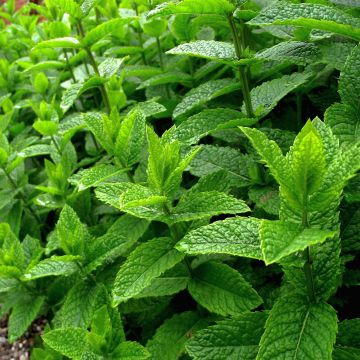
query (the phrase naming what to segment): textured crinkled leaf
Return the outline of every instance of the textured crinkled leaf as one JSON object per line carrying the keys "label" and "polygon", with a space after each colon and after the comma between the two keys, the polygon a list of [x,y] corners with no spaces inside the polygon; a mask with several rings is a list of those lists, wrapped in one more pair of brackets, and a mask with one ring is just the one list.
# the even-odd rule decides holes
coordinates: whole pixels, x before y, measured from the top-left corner
{"label": "textured crinkled leaf", "polygon": [[151,86],[156,86],[160,85],[176,83],[184,84],[191,82],[191,77],[189,74],[179,71],[166,71],[168,72],[162,74],[156,75],[147,80],[146,80],[140,84],[137,88],[138,90],[147,88]]}
{"label": "textured crinkled leaf", "polygon": [[149,340],[146,347],[152,355],[150,359],[177,360],[185,351],[185,344],[190,337],[199,330],[205,327],[209,323],[204,319],[202,319],[196,312],[189,311],[177,314],[171,318],[166,320],[157,330],[153,338]]}
{"label": "textured crinkled leaf", "polygon": [[335,342],[337,327],[337,318],[335,310],[329,305],[322,302],[311,304],[307,300],[300,297],[291,296],[280,298],[275,304],[265,325],[265,332],[261,340],[257,360],[279,360],[290,358],[296,360],[304,359],[311,360],[331,360],[332,349]]}
{"label": "textured crinkled leaf", "polygon": [[253,218],[247,218],[235,217],[212,223],[189,232],[177,245],[178,249],[190,254],[227,254],[258,259],[262,259],[262,255],[260,247],[259,229],[260,221]]}
{"label": "textured crinkled leaf", "polygon": [[262,303],[262,299],[251,286],[242,276],[238,271],[225,264],[213,262],[208,262],[202,264],[195,269],[188,285],[188,289],[193,298],[201,305],[210,311],[224,316],[237,315],[257,307]]}
{"label": "textured crinkled leaf", "polygon": [[248,22],[248,24],[253,25],[267,26],[275,24],[278,25],[290,25],[308,27],[314,29],[318,29],[339,34],[359,40],[360,38],[360,20],[334,7],[326,6],[318,4],[312,4],[306,3],[298,4],[294,4],[283,1],[278,1],[266,8],[257,16]]}
{"label": "textured crinkled leaf", "polygon": [[109,228],[105,234],[95,239],[89,246],[87,253],[87,263],[86,270],[90,271],[104,263],[112,261],[124,253],[142,236],[149,226],[149,222],[146,220],[134,217],[130,215],[123,215],[116,220]]}
{"label": "textured crinkled leaf", "polygon": [[73,105],[75,100],[83,93],[90,89],[102,86],[106,81],[106,79],[97,76],[93,76],[85,81],[84,83],[77,83],[71,84],[69,88],[64,91],[62,97],[60,106],[63,112],[67,112],[72,105]]}
{"label": "textured crinkled leaf", "polygon": [[171,268],[183,259],[184,255],[175,249],[172,239],[168,238],[155,238],[137,247],[128,257],[126,261],[121,267],[116,277],[113,290],[112,292],[114,305],[126,301],[138,294],[144,289],[151,284],[152,280],[159,276],[167,270]]}
{"label": "textured crinkled leaf", "polygon": [[240,84],[233,79],[227,78],[216,80],[211,80],[189,91],[185,96],[182,101],[178,104],[174,110],[173,114],[174,120],[181,116],[185,116],[191,112],[195,107],[202,105],[211,100],[215,98],[235,91],[240,89]]}
{"label": "textured crinkled leaf", "polygon": [[39,314],[40,311],[44,303],[45,299],[43,296],[38,296],[38,297],[30,299],[29,298],[19,299],[20,301],[15,304],[10,315],[8,322],[8,339],[10,343],[14,341],[24,334],[27,329]]}
{"label": "textured crinkled leaf", "polygon": [[106,58],[98,67],[99,72],[101,77],[108,78],[109,78],[118,72],[120,68],[123,64],[126,59],[124,58],[119,59],[117,58]]}
{"label": "textured crinkled leaf", "polygon": [[202,0],[184,0],[176,4],[172,3],[168,3],[162,4],[157,7],[153,10],[149,12],[148,17],[159,15],[184,14],[199,15],[203,15],[216,14],[226,16],[230,14],[235,10],[235,6],[229,1],[225,0],[208,0],[205,2]]}
{"label": "textured crinkled leaf", "polygon": [[338,5],[354,7],[360,7],[360,2],[359,4],[358,0],[330,0],[330,2]]}
{"label": "textured crinkled leaf", "polygon": [[64,38],[59,38],[47,40],[45,40],[39,43],[35,46],[35,49],[50,48],[78,48],[82,47],[80,42],[77,38],[71,37],[62,37]]}
{"label": "textured crinkled leaf", "polygon": [[279,191],[273,187],[265,187],[254,187],[249,190],[249,198],[254,201],[257,207],[262,209],[268,213],[274,215],[279,216],[280,200],[279,195]]}
{"label": "textured crinkled leaf", "polygon": [[188,43],[184,43],[166,52],[169,54],[176,55],[186,55],[203,58],[211,60],[220,61],[230,62],[238,60],[237,58],[234,45],[230,43],[211,40],[199,40]]}
{"label": "textured crinkled leaf", "polygon": [[77,174],[71,176],[68,180],[71,184],[78,186],[80,192],[81,191],[91,187],[95,187],[112,178],[119,174],[124,173],[127,169],[121,169],[116,166],[112,165],[102,164],[94,165],[93,167],[79,171]]}
{"label": "textured crinkled leaf", "polygon": [[79,268],[76,263],[79,259],[79,257],[70,255],[58,256],[55,255],[42,261],[27,271],[27,273],[23,276],[27,280],[33,280],[39,278],[50,276],[66,276],[70,275],[79,270]]}
{"label": "textured crinkled leaf", "polygon": [[85,352],[88,347],[87,338],[88,330],[81,328],[72,327],[68,328],[61,328],[49,331],[42,335],[42,338],[46,345],[64,355],[70,358],[79,358]]}
{"label": "textured crinkled leaf", "polygon": [[118,183],[108,184],[105,186],[100,186],[96,189],[95,193],[97,198],[101,201],[105,203],[118,209],[120,209],[120,196],[126,191],[131,188],[132,184],[131,183],[127,183],[123,182],[125,183]]}
{"label": "textured crinkled leaf", "polygon": [[145,136],[146,118],[144,113],[138,108],[125,117],[120,126],[118,134],[116,139],[114,152],[124,166],[130,166],[135,164],[140,160],[140,156],[143,150],[145,143]]}
{"label": "textured crinkled leaf", "polygon": [[106,36],[115,31],[119,29],[119,27],[123,26],[123,25],[127,24],[133,20],[133,18],[129,17],[127,18],[116,18],[102,23],[89,31],[86,35],[82,40],[81,44],[85,47],[90,47]]}
{"label": "textured crinkled leaf", "polygon": [[167,111],[166,107],[165,107],[161,104],[155,101],[151,100],[149,101],[144,102],[140,102],[139,101],[138,106],[140,106],[141,110],[145,115],[147,117],[155,116],[164,112]]}
{"label": "textured crinkled leaf", "polygon": [[126,341],[119,344],[119,345],[112,354],[111,356],[114,360],[118,359],[119,360],[144,360],[150,358],[150,354],[147,350],[147,349],[140,345],[139,343],[130,341]]}
{"label": "textured crinkled leaf", "polygon": [[20,151],[17,155],[22,158],[26,158],[44,155],[47,155],[51,153],[51,148],[49,145],[37,144],[36,145],[32,145],[25,148]]}
{"label": "textured crinkled leaf", "polygon": [[240,315],[234,318],[221,321],[216,324],[201,330],[187,342],[186,347],[187,351],[192,358],[196,360],[236,360],[240,359],[245,360],[255,360],[258,350],[258,345],[264,330],[267,314],[263,312],[252,312]]}
{"label": "textured crinkled leaf", "polygon": [[331,38],[318,43],[319,48],[322,56],[321,61],[329,64],[335,68],[339,70],[343,70],[348,56],[354,47],[354,41],[342,38],[335,40]]}
{"label": "textured crinkled leaf", "polygon": [[355,348],[347,347],[341,347],[335,346],[332,356],[332,360],[360,360],[360,350]]}
{"label": "textured crinkled leaf", "polygon": [[342,219],[341,239],[341,243],[342,251],[346,253],[351,253],[355,252],[360,251],[360,241],[359,243],[360,235],[360,208],[351,213],[348,208],[345,219]]}
{"label": "textured crinkled leaf", "polygon": [[323,230],[312,228],[304,228],[300,225],[283,221],[277,221],[261,220],[260,233],[261,245],[264,257],[265,264],[270,264],[275,262],[279,262],[282,258],[298,251],[303,250],[309,246],[321,243],[330,238],[336,235],[336,231]]}
{"label": "textured crinkled leaf", "polygon": [[[201,138],[208,135],[217,130],[227,126],[246,125],[248,119],[240,112],[232,109],[224,108],[219,108],[215,109],[208,109],[190,117],[175,128],[174,126],[163,135],[167,138],[178,140],[182,143],[188,145],[196,144]],[[232,124],[236,122],[236,125]]]}
{"label": "textured crinkled leaf", "polygon": [[298,41],[286,41],[275,45],[256,54],[255,58],[267,60],[284,61],[288,61],[300,65],[305,65],[308,63],[315,62],[320,55],[320,51],[316,44]]}
{"label": "textured crinkled leaf", "polygon": [[[257,117],[261,118],[265,116],[274,109],[278,102],[288,94],[293,91],[301,85],[302,85],[311,77],[311,73],[302,72],[304,73],[294,73],[290,75],[284,75],[280,78],[274,79],[267,82],[264,82],[260,85],[252,89],[250,93],[253,108]],[[245,105],[243,105],[242,111],[245,112]]]}
{"label": "textured crinkled leaf", "polygon": [[173,222],[188,221],[211,217],[222,214],[235,214],[249,212],[250,209],[243,200],[236,199],[235,197],[216,191],[209,192],[191,192],[183,197],[181,199],[177,206],[171,211],[171,218]]}
{"label": "textured crinkled leaf", "polygon": [[62,210],[56,227],[57,235],[59,239],[61,246],[65,253],[73,255],[82,255],[84,248],[85,241],[88,236],[87,230],[85,226],[81,222],[78,216],[74,210],[69,206],[65,205]]}
{"label": "textured crinkled leaf", "polygon": [[216,172],[220,170],[224,170],[229,173],[232,178],[237,181],[238,186],[247,186],[252,182],[249,174],[249,170],[254,164],[254,160],[247,155],[243,155],[236,149],[228,147],[220,147],[209,145],[201,146],[201,150],[191,162],[189,170],[193,175],[200,177]]}
{"label": "textured crinkled leaf", "polygon": [[355,318],[353,319],[347,319],[339,323],[337,339],[337,345],[358,348],[360,352],[360,339],[358,335],[360,332],[360,318]]}

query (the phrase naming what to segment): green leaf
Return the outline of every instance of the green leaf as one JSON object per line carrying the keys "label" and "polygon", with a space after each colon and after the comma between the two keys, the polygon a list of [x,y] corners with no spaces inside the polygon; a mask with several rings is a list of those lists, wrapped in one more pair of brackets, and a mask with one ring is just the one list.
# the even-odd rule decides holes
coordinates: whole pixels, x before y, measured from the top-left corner
{"label": "green leaf", "polygon": [[61,354],[66,356],[70,358],[80,358],[83,353],[84,353],[88,346],[87,339],[87,330],[80,328],[73,327],[69,328],[62,328],[49,331],[41,336],[46,345],[57,351]]}
{"label": "green leaf", "polygon": [[74,103],[77,98],[82,94],[90,89],[102,86],[107,80],[104,78],[96,76],[92,76],[83,83],[77,83],[71,84],[69,88],[64,91],[62,97],[60,106],[63,112],[66,113]]}
{"label": "green leaf", "polygon": [[88,235],[85,225],[81,223],[79,218],[75,211],[69,206],[65,205],[62,210],[56,227],[57,235],[60,241],[60,245],[66,254],[77,255],[82,255],[84,250],[85,242]]}
{"label": "green leaf", "polygon": [[33,86],[35,91],[40,94],[45,94],[49,86],[49,81],[45,74],[42,72],[38,72],[40,73],[37,73],[33,82]]}
{"label": "green leaf", "polygon": [[59,38],[47,40],[41,42],[36,45],[35,45],[34,49],[53,48],[73,48],[77,49],[81,47],[81,44],[78,39],[77,39],[73,37],[62,37],[64,38]]}
{"label": "green leaf", "polygon": [[277,221],[261,220],[260,231],[261,245],[264,257],[264,261],[268,265],[275,262],[279,262],[283,257],[304,249],[312,245],[323,243],[326,239],[334,237],[337,233],[336,231],[323,230],[312,228],[304,228],[300,225],[283,221]]}
{"label": "green leaf", "polygon": [[151,284],[152,280],[159,276],[167,270],[171,268],[183,259],[184,255],[176,250],[174,247],[173,241],[169,238],[156,238],[139,246],[130,254],[125,262],[121,267],[116,277],[112,293],[113,295],[113,303],[116,305],[129,299],[140,293],[145,288]]}
{"label": "green leaf", "polygon": [[217,324],[201,330],[187,342],[186,347],[187,351],[192,358],[196,360],[236,360],[240,359],[245,360],[255,360],[258,350],[258,344],[263,333],[267,316],[265,312],[252,312],[240,315],[237,317],[220,321]]}
{"label": "green leaf", "polygon": [[109,78],[117,73],[123,64],[126,59],[126,58],[119,59],[115,58],[106,58],[98,67],[99,72],[101,77],[105,78]]}
{"label": "green leaf", "polygon": [[43,61],[39,63],[32,65],[24,70],[24,74],[32,72],[47,70],[54,69],[62,69],[66,67],[66,63],[64,61],[60,61],[51,60],[47,61]]}
{"label": "green leaf", "polygon": [[174,119],[177,119],[181,116],[186,116],[193,110],[197,107],[202,105],[211,100],[215,98],[235,91],[240,88],[240,84],[233,79],[227,78],[216,80],[211,80],[189,91],[185,96],[182,101],[178,104],[174,110],[173,115]]}
{"label": "green leaf", "polygon": [[193,275],[188,285],[188,289],[193,298],[201,305],[210,311],[224,316],[237,315],[257,307],[262,303],[262,300],[256,292],[246,281],[239,272],[225,264],[213,262],[206,262],[197,267],[193,272]]}
{"label": "green leaf", "polygon": [[27,329],[39,314],[40,311],[44,303],[45,299],[43,296],[39,296],[31,299],[27,298],[20,299],[13,307],[8,323],[8,337],[10,343],[14,341],[24,334]]}
{"label": "green leaf", "polygon": [[354,7],[360,7],[360,3],[356,0],[330,0],[330,2],[338,5]]}
{"label": "green leaf", "polygon": [[125,341],[118,346],[112,354],[111,357],[115,360],[144,360],[150,358],[150,353],[142,346],[138,343],[137,342]]}
{"label": "green leaf", "polygon": [[147,88],[151,86],[155,86],[167,84],[176,83],[185,84],[191,82],[192,79],[191,76],[186,73],[179,71],[167,71],[166,73],[155,75],[149,79],[141,83],[137,88],[137,90],[143,89]]}
{"label": "green leaf", "polygon": [[[262,84],[252,89],[250,93],[251,99],[255,114],[258,118],[262,118],[268,114],[274,109],[278,102],[288,94],[296,89],[300,86],[307,82],[311,78],[311,73],[304,72],[300,73],[294,73],[290,75],[284,75],[280,78],[274,79],[267,82],[263,82]],[[245,114],[245,105],[243,105],[242,110]]]}
{"label": "green leaf", "polygon": [[266,8],[257,16],[248,22],[248,24],[253,25],[267,26],[272,25],[290,25],[306,27],[312,29],[317,29],[335,33],[358,40],[360,39],[360,20],[334,7],[326,6],[318,4],[305,3],[299,4],[294,4],[283,1],[278,1]]}
{"label": "green leaf", "polygon": [[28,270],[24,276],[25,280],[33,280],[39,278],[51,276],[66,276],[70,275],[79,270],[79,268],[76,263],[79,259],[79,257],[70,255],[58,256],[55,255],[40,262],[36,265]]}
{"label": "green leaf", "polygon": [[190,337],[199,330],[203,328],[207,325],[207,321],[203,319],[196,313],[191,311],[187,311],[180,314],[176,314],[171,318],[165,321],[157,330],[153,338],[149,340],[146,347],[152,355],[150,359],[177,360],[185,351],[185,344],[189,337]]}
{"label": "green leaf", "polygon": [[44,136],[52,136],[56,134],[58,127],[56,123],[52,121],[45,121],[37,120],[33,125],[34,129]]}
{"label": "green leaf", "polygon": [[137,108],[129,114],[122,122],[117,136],[114,150],[115,154],[119,159],[121,163],[126,167],[133,165],[140,161],[140,157],[144,147],[145,143],[146,118],[141,108]]}
{"label": "green leaf", "polygon": [[[25,259],[24,251],[18,238],[13,232],[10,227],[9,223],[0,223],[0,265],[4,265],[3,270],[4,272],[15,273],[15,274],[22,271]],[[5,268],[8,267],[8,269]]]}
{"label": "green leaf", "polygon": [[360,329],[360,318],[353,318],[355,319],[345,320],[339,323],[337,339],[337,345],[357,348],[360,349],[360,340],[358,336]]}
{"label": "green leaf", "polygon": [[238,187],[247,186],[252,183],[250,173],[250,169],[255,166],[253,159],[247,155],[243,155],[236,149],[228,147],[221,147],[209,145],[201,146],[201,150],[191,162],[189,170],[193,175],[200,177],[214,173],[220,170],[224,170],[228,173],[230,178],[234,179]]}
{"label": "green leaf", "polygon": [[196,15],[205,15],[214,14],[226,16],[230,14],[235,10],[235,6],[229,1],[225,0],[208,0],[205,2],[201,0],[184,0],[176,4],[172,3],[168,3],[162,4],[153,10],[149,12],[148,17],[159,15],[185,14]]}
{"label": "green leaf", "polygon": [[79,171],[77,174],[71,176],[68,180],[71,184],[78,186],[80,192],[91,187],[95,187],[115,177],[120,174],[124,173],[127,169],[121,169],[116,166],[112,165],[102,164],[98,164],[100,165],[95,165],[90,168]]}
{"label": "green leaf", "polygon": [[121,182],[119,183],[114,183],[101,186],[98,187],[95,192],[97,198],[101,201],[107,204],[116,208],[120,208],[120,196],[126,191],[130,189],[133,185],[130,183]]}
{"label": "green leaf", "polygon": [[211,40],[207,41],[203,40],[199,40],[188,43],[184,43],[168,51],[167,50],[167,54],[178,55],[187,55],[216,61],[233,62],[238,61],[236,54],[234,45],[230,43]]}
{"label": "green leaf", "polygon": [[128,215],[123,215],[116,220],[109,228],[105,234],[97,238],[91,243],[87,252],[87,261],[86,270],[91,271],[102,264],[113,260],[122,255],[134,245],[138,239],[142,236],[149,226],[149,222],[145,220]]}
{"label": "green leaf", "polygon": [[255,55],[255,58],[267,60],[272,61],[288,61],[295,64],[300,65],[305,65],[309,63],[316,62],[320,55],[320,51],[316,44],[298,41],[289,41],[287,42],[282,42],[260,52]]}
{"label": "green leaf", "polygon": [[259,228],[260,223],[258,219],[237,217],[218,221],[189,232],[176,246],[180,250],[190,254],[227,254],[252,258],[257,259],[262,259],[262,255],[260,247]]}
{"label": "green leaf", "polygon": [[191,192],[182,197],[179,203],[171,212],[171,218],[173,222],[190,221],[214,216],[224,214],[235,214],[249,212],[250,209],[245,202],[220,192],[213,191],[211,192]]}
{"label": "green leaf", "polygon": [[289,358],[296,360],[304,359],[311,360],[331,360],[332,349],[334,344],[337,330],[337,318],[336,313],[330,305],[321,302],[313,304],[309,304],[307,299],[303,299],[299,297],[291,296],[280,298],[275,304],[266,323],[265,332],[260,343],[260,349],[257,358],[259,360],[275,360]]}
{"label": "green leaf", "polygon": [[130,17],[125,18],[116,18],[105,22],[97,26],[89,31],[83,39],[81,43],[83,47],[90,47],[106,36],[117,30],[124,25],[127,24],[134,19]]}
{"label": "green leaf", "polygon": [[177,140],[186,145],[192,145],[197,143],[202,138],[218,130],[229,127],[234,127],[238,125],[250,125],[253,120],[248,119],[240,112],[232,109],[224,108],[217,108],[215,109],[208,109],[201,112],[190,117],[186,120],[176,127],[175,126],[168,130],[164,135],[166,139]]}

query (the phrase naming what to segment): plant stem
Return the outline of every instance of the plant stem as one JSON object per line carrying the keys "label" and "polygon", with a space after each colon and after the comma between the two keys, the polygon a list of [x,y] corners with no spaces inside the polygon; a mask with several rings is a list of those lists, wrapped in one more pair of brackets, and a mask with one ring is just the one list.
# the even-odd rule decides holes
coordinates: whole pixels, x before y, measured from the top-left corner
{"label": "plant stem", "polygon": [[[163,57],[160,40],[159,37],[156,37],[157,50],[158,54],[160,67],[163,73],[165,72],[165,69]],[[165,87],[167,98],[170,99],[170,93],[168,84],[166,84]]]}
{"label": "plant stem", "polygon": [[[110,113],[111,109],[111,107],[108,95],[106,89],[106,88],[104,84],[100,86],[100,89],[101,93],[104,103],[107,113]],[[101,76],[95,59],[89,47],[85,47],[85,50],[88,55],[89,59],[90,62],[97,76]],[[85,32],[83,27],[81,21],[79,21],[78,24],[79,31],[82,38],[86,37],[85,36]]]}
{"label": "plant stem", "polygon": [[53,142],[56,149],[59,155],[62,156],[62,153],[60,148],[56,140],[53,135],[50,136],[52,141]]}
{"label": "plant stem", "polygon": [[68,55],[66,50],[64,50],[64,56],[66,61],[67,67],[71,75],[71,77],[74,83],[76,83],[77,82],[72,68],[70,64]]}
{"label": "plant stem", "polygon": [[[244,100],[246,110],[246,114],[249,118],[254,117],[253,107],[252,106],[250,94],[250,89],[247,71],[243,65],[238,67],[242,88],[242,92]],[[228,15],[228,21],[230,26],[234,44],[236,54],[238,59],[241,59],[243,51],[245,47],[244,40],[244,30],[242,29],[242,36],[240,40],[233,15]],[[245,25],[241,24],[242,27]]]}
{"label": "plant stem", "polygon": [[[142,50],[141,54],[142,60],[145,66],[146,64],[147,66],[147,62],[144,51],[143,40],[141,30],[140,28],[136,27],[136,31],[138,38],[139,43]],[[137,4],[133,1],[132,2],[132,6],[134,9],[137,17],[138,15],[139,17],[138,8]]]}

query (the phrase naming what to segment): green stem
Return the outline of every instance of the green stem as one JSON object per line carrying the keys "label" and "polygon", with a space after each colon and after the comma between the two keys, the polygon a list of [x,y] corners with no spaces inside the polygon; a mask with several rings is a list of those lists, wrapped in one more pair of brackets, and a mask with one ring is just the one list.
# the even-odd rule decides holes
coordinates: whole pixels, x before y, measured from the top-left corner
{"label": "green stem", "polygon": [[[158,54],[160,67],[163,73],[164,71],[165,73],[165,69],[163,57],[160,40],[159,37],[156,37],[157,50]],[[170,93],[168,84],[166,84],[165,87],[167,98],[170,99]]]}
{"label": "green stem", "polygon": [[[251,102],[250,91],[249,81],[248,77],[247,70],[243,65],[238,67],[242,88],[242,92],[246,110],[246,114],[249,118],[254,117],[253,107]],[[241,24],[242,28],[241,33],[242,31],[242,38],[239,37],[235,22],[233,15],[229,15],[228,20],[230,27],[233,39],[235,49],[236,53],[238,59],[241,59],[243,51],[245,47],[244,40],[244,33],[243,24]]]}
{"label": "green stem", "polygon": [[[144,44],[142,36],[141,30],[139,27],[135,27],[137,28],[135,29],[137,34],[139,43],[142,50],[141,54],[142,60],[145,66],[146,64],[147,66],[147,62],[144,51],[144,47],[143,44]],[[139,16],[137,4],[136,4],[133,0],[132,5],[135,11],[137,17],[138,16]]]}
{"label": "green stem", "polygon": [[67,67],[71,75],[71,77],[74,83],[76,83],[77,82],[72,68],[70,64],[68,55],[66,50],[64,50],[64,55],[66,62]]}
{"label": "green stem", "polygon": [[50,136],[52,141],[53,142],[56,149],[59,155],[62,156],[62,153],[60,148],[56,140],[53,135]]}

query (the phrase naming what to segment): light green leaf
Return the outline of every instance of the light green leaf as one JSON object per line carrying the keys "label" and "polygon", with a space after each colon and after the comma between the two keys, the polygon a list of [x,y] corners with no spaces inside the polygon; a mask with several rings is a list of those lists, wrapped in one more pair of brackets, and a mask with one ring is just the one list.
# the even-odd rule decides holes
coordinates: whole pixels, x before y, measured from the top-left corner
{"label": "light green leaf", "polygon": [[305,65],[309,63],[317,61],[320,55],[320,51],[316,44],[298,41],[286,41],[275,45],[256,54],[254,58],[274,61],[288,61],[300,65]]}
{"label": "light green leaf", "polygon": [[56,227],[57,235],[60,241],[60,245],[66,254],[77,255],[82,255],[84,250],[85,241],[88,236],[87,230],[85,226],[81,223],[79,218],[75,211],[69,206],[65,205],[62,210]]}
{"label": "light green leaf", "polygon": [[179,140],[182,144],[189,145],[195,144],[203,137],[223,128],[232,127],[239,125],[252,125],[253,120],[248,119],[240,112],[232,109],[224,108],[219,108],[215,109],[208,109],[201,112],[190,117],[186,120],[176,127],[175,126],[168,130],[164,135],[166,139]]}
{"label": "light green leaf", "polygon": [[335,231],[323,230],[312,228],[304,228],[300,225],[283,221],[277,221],[261,220],[260,231],[261,246],[266,264],[277,262],[287,255],[303,250],[309,246],[322,243],[327,239],[333,237],[338,233]]}
{"label": "light green leaf", "polygon": [[248,22],[248,24],[253,25],[267,26],[272,25],[290,25],[306,27],[313,29],[317,29],[331,32],[358,40],[360,39],[360,20],[334,7],[326,6],[318,4],[305,3],[299,4],[294,4],[283,1],[278,1],[266,8],[257,16]]}
{"label": "light green leaf", "polygon": [[[264,82],[260,85],[252,89],[250,93],[253,109],[254,107],[255,114],[258,118],[262,118],[268,114],[274,109],[278,102],[288,94],[296,89],[310,79],[312,73],[303,72],[301,73],[294,73],[290,75],[284,75],[280,78],[274,79],[267,82]],[[245,106],[244,104],[241,111],[245,112]]]}
{"label": "light green leaf", "polygon": [[188,285],[188,289],[193,298],[201,305],[210,311],[224,316],[237,315],[257,307],[262,303],[262,300],[256,292],[246,281],[239,272],[225,264],[213,262],[206,262],[197,267],[193,272],[193,275]]}
{"label": "light green leaf", "polygon": [[71,84],[69,88],[64,91],[62,97],[60,107],[65,114],[74,103],[77,98],[82,94],[90,89],[102,86],[106,81],[106,79],[97,76],[93,76],[85,81],[84,83],[77,83]]}
{"label": "light green leaf", "polygon": [[62,69],[66,67],[66,63],[64,61],[60,61],[50,60],[48,61],[43,61],[36,64],[32,65],[24,70],[24,73],[28,73],[38,71],[42,71],[52,69]]}
{"label": "light green leaf", "polygon": [[144,112],[139,108],[137,108],[125,117],[120,126],[115,145],[115,155],[119,158],[121,163],[126,167],[133,165],[138,162],[139,162],[141,154],[143,150],[145,143],[146,118]]}
{"label": "light green leaf", "polygon": [[187,311],[180,314],[176,314],[171,318],[165,321],[157,330],[153,338],[149,340],[146,347],[152,355],[151,359],[155,360],[159,359],[166,360],[177,360],[185,351],[185,343],[193,334],[207,325],[207,321],[203,319],[196,313],[191,311]]}
{"label": "light green leaf", "polygon": [[42,261],[27,271],[28,272],[24,275],[24,279],[30,281],[39,278],[50,276],[67,276],[79,270],[79,268],[76,263],[79,259],[79,257],[70,255],[58,256],[55,255]]}
{"label": "light green leaf", "polygon": [[106,36],[119,29],[119,27],[123,26],[123,25],[127,24],[133,20],[133,18],[129,17],[125,18],[116,18],[102,23],[89,31],[86,35],[82,40],[81,44],[85,47],[90,47]]}
{"label": "light green leaf", "polygon": [[144,233],[148,229],[149,222],[145,220],[128,215],[123,215],[116,220],[109,228],[105,234],[97,238],[91,243],[87,252],[87,261],[86,270],[91,271],[102,264],[113,260],[126,252]]}
{"label": "light green leaf", "polygon": [[127,169],[119,169],[117,166],[104,164],[100,164],[98,165],[94,165],[93,167],[79,171],[78,173],[71,176],[68,180],[71,184],[78,186],[80,192],[81,191],[91,187],[95,187],[103,183],[112,178],[116,177],[116,175],[124,173]]}
{"label": "light green leaf", "polygon": [[172,239],[168,238],[156,238],[139,246],[130,254],[125,262],[121,267],[116,277],[112,293],[114,305],[124,302],[138,294],[144,289],[151,284],[152,280],[159,276],[167,270],[171,268],[183,259],[184,255],[175,249]]}
{"label": "light green leaf", "polygon": [[101,201],[105,203],[118,209],[120,208],[120,196],[126,191],[130,189],[133,185],[130,183],[120,182],[122,183],[116,183],[108,184],[105,186],[100,186],[96,189],[95,193],[97,198]]}
{"label": "light green leaf", "polygon": [[18,157],[23,158],[23,159],[38,156],[51,154],[51,148],[49,145],[37,144],[36,145],[32,145],[25,148],[18,152]]}
{"label": "light green leaf", "polygon": [[233,62],[238,61],[236,54],[234,45],[230,43],[211,40],[206,41],[204,40],[199,40],[188,43],[184,43],[168,51],[167,50],[167,54],[178,55],[187,55],[216,61]]}
{"label": "light green leaf", "polygon": [[153,10],[149,12],[148,17],[159,15],[185,14],[196,15],[205,15],[214,14],[226,16],[230,14],[235,10],[235,6],[229,1],[225,0],[208,0],[205,2],[202,0],[184,0],[176,4],[172,3],[168,3],[162,4]]}
{"label": "light green leaf", "polygon": [[137,90],[143,89],[147,88],[151,86],[155,86],[167,84],[176,83],[185,84],[191,82],[192,79],[190,75],[186,73],[179,71],[167,71],[166,73],[155,75],[149,79],[141,83],[137,88]]}
{"label": "light green leaf", "polygon": [[259,229],[260,221],[253,218],[245,218],[238,217],[234,218],[230,218],[210,224],[189,232],[176,246],[180,250],[190,254],[227,254],[258,259],[262,259],[262,255],[260,247]]}
{"label": "light green leaf", "polygon": [[88,347],[87,338],[87,330],[80,328],[72,327],[70,328],[62,328],[49,331],[42,335],[42,338],[46,345],[59,352],[59,353],[68,357],[77,359],[85,352]]}
{"label": "light green leaf", "polygon": [[356,7],[360,7],[360,3],[356,0],[330,0],[332,4],[333,3],[339,5],[345,6]]}
{"label": "light green leaf", "polygon": [[257,360],[281,360],[287,358],[295,360],[305,359],[310,360],[332,360],[331,355],[336,336],[337,328],[337,318],[336,313],[330,305],[321,302],[313,304],[309,304],[308,300],[293,296],[280,298],[275,304],[266,323],[265,332],[261,340]]}
{"label": "light green leaf", "polygon": [[249,212],[250,209],[243,200],[236,199],[232,196],[216,191],[212,191],[210,192],[191,192],[182,197],[179,203],[172,211],[170,217],[173,222],[188,221],[211,217],[222,214],[235,214]]}
{"label": "light green leaf", "polygon": [[174,119],[187,115],[194,109],[217,97],[233,92],[240,89],[240,84],[233,79],[227,78],[216,80],[211,80],[189,91],[185,96],[182,101],[178,104],[174,110],[173,115]]}
{"label": "light green leaf", "polygon": [[77,39],[73,37],[62,37],[64,38],[59,38],[47,40],[45,40],[35,45],[34,49],[53,48],[74,48],[76,49],[81,47],[81,44],[78,39]]}
{"label": "light green leaf", "polygon": [[265,312],[250,312],[231,319],[227,319],[219,322],[217,324],[201,330],[186,343],[186,348],[190,356],[196,360],[211,360],[215,359],[220,360],[255,360],[258,350],[258,344],[263,333],[267,316]]}
{"label": "light green leaf", "polygon": [[119,344],[119,345],[112,354],[111,358],[115,360],[144,360],[150,358],[150,353],[142,346],[138,343],[136,342],[126,341]]}
{"label": "light green leaf", "polygon": [[99,72],[101,77],[105,78],[109,78],[118,72],[122,65],[123,65],[126,58],[120,58],[122,59],[114,58],[106,58],[98,67]]}
{"label": "light green leaf", "polygon": [[10,343],[14,341],[24,334],[27,329],[39,314],[40,311],[44,303],[45,298],[41,296],[32,299],[26,298],[20,299],[15,304],[12,309],[9,319],[8,324],[8,337]]}

